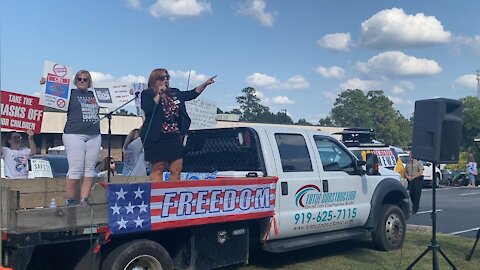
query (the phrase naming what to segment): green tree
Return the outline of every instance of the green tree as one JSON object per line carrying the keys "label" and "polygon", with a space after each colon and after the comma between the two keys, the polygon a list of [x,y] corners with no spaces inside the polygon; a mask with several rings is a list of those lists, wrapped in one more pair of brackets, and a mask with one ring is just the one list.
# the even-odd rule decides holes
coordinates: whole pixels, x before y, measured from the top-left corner
{"label": "green tree", "polygon": [[470,96],[460,99],[463,103],[464,107],[462,119],[463,120],[462,127],[461,145],[462,151],[468,152],[474,154],[475,160],[480,160],[480,153],[479,149],[480,144],[473,141],[476,135],[480,133],[480,100],[475,97]]}
{"label": "green tree", "polygon": [[393,102],[387,98],[382,90],[371,90],[366,94],[361,90],[357,89],[353,90],[349,89],[339,94],[331,111],[330,115],[318,121],[320,125],[328,125],[349,127],[370,128],[375,130],[376,139],[384,143],[399,146],[405,148],[411,145],[412,126],[411,121],[403,117],[399,111],[393,108]]}
{"label": "green tree", "polygon": [[295,124],[296,125],[302,125],[309,126],[313,126],[313,124],[309,122],[305,119],[304,118],[300,118]]}
{"label": "green tree", "polygon": [[240,118],[241,121],[252,122],[272,122],[273,118],[271,113],[268,107],[260,104],[260,99],[255,95],[256,91],[253,87],[247,87],[242,90],[243,95],[236,97],[236,101],[240,106],[241,117]]}
{"label": "green tree", "polygon": [[367,97],[362,90],[357,89],[353,90],[349,89],[345,91],[340,93],[335,102],[330,114],[331,118],[335,126],[356,127],[371,127],[373,124],[371,117],[370,108],[370,103]]}
{"label": "green tree", "polygon": [[115,112],[117,113],[114,114],[118,115],[133,116],[135,116],[135,114],[128,111],[128,110],[125,109],[121,109]]}

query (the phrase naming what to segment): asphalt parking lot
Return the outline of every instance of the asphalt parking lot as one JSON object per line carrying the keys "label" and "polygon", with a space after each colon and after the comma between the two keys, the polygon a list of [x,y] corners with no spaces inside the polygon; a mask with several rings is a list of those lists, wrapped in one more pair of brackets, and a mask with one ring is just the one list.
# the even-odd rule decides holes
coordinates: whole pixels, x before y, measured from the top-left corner
{"label": "asphalt parking lot", "polygon": [[[441,187],[436,189],[437,229],[439,233],[475,238],[480,225],[480,188],[452,187]],[[432,188],[423,188],[421,197],[420,208],[417,214],[411,216],[407,222],[410,225],[419,225],[432,226],[431,214],[432,210]]]}

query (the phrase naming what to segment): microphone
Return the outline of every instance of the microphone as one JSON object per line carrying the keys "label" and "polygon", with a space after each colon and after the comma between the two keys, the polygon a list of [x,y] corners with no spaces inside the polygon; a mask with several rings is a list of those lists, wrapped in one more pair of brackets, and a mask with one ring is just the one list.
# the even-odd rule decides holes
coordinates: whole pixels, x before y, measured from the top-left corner
{"label": "microphone", "polygon": [[138,97],[140,93],[138,90],[136,93],[135,91],[135,98],[139,98]]}

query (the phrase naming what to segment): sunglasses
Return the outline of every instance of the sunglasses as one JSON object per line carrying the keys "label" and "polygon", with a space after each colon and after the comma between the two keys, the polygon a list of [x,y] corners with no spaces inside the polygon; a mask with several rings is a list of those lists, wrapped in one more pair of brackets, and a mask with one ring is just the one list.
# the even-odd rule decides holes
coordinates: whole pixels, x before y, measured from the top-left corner
{"label": "sunglasses", "polygon": [[88,78],[84,78],[78,77],[77,80],[79,82],[87,82],[90,80]]}
{"label": "sunglasses", "polygon": [[170,75],[166,74],[168,75],[160,75],[157,79],[157,80],[162,81],[169,80],[170,79]]}
{"label": "sunglasses", "polygon": [[115,164],[115,162],[113,161],[111,161],[110,164]]}
{"label": "sunglasses", "polygon": [[11,137],[9,138],[11,139],[21,139],[21,136],[13,136]]}

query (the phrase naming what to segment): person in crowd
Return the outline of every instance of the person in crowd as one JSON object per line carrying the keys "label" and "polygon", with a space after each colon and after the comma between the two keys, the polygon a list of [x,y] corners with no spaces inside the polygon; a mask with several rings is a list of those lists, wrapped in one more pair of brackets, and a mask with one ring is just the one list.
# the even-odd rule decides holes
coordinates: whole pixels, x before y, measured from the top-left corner
{"label": "person in crowd", "polygon": [[29,144],[29,148],[25,147],[22,147],[22,137],[20,133],[15,131],[8,134],[6,143],[6,147],[1,147],[1,156],[4,161],[4,173],[6,178],[11,179],[27,179],[28,177],[29,168],[28,159],[36,153],[36,146],[34,140],[34,133],[31,129],[26,131],[28,138]]}
{"label": "person in crowd", "polygon": [[186,91],[181,91],[176,88],[170,88],[169,82],[170,76],[165,68],[159,68],[152,71],[149,77],[148,84],[148,88],[141,93],[141,107],[145,113],[145,119],[144,126],[140,135],[145,148],[145,160],[149,162],[152,166],[152,171],[150,177],[152,181],[163,181],[163,173],[166,161],[169,164],[170,180],[180,180],[180,175],[183,164],[183,137],[188,131],[191,121],[186,111],[185,102],[194,99],[204,91],[207,86],[213,83],[216,76],[209,78],[203,83],[192,90]]}
{"label": "person in crowd", "polygon": [[116,166],[115,160],[111,157],[107,157],[103,158],[99,165],[99,172],[97,176],[100,178],[107,177],[108,177],[108,173],[110,173],[110,176],[116,176],[120,175],[116,172],[115,168]]}
{"label": "person in crowd", "polygon": [[469,154],[468,161],[468,162],[466,165],[466,172],[468,177],[469,183],[467,186],[468,187],[475,187],[475,180],[478,173],[477,168],[477,164],[474,159],[473,154]]}
{"label": "person in crowd", "polygon": [[127,136],[123,147],[124,165],[122,175],[131,176],[146,176],[146,166],[144,156],[144,151],[142,142],[140,136],[140,129],[132,129]]}
{"label": "person in crowd", "polygon": [[418,160],[413,157],[410,151],[408,161],[405,165],[405,177],[408,181],[408,187],[409,193],[412,203],[412,213],[415,214],[418,212],[421,195],[421,192],[423,180],[423,173],[424,167],[422,162]]}
{"label": "person in crowd", "polygon": [[[93,181],[95,174],[95,166],[100,155],[101,139],[99,117],[99,106],[93,92],[87,89],[92,88],[92,81],[91,74],[85,70],[79,70],[74,77],[74,84],[77,88],[71,90],[66,122],[62,138],[65,148],[69,165],[68,174],[66,182],[66,206],[73,206],[77,205],[77,201],[75,197],[77,185],[81,181],[80,194],[80,200],[79,205],[88,205],[88,200]],[[45,83],[45,77],[40,80],[41,84]]]}

